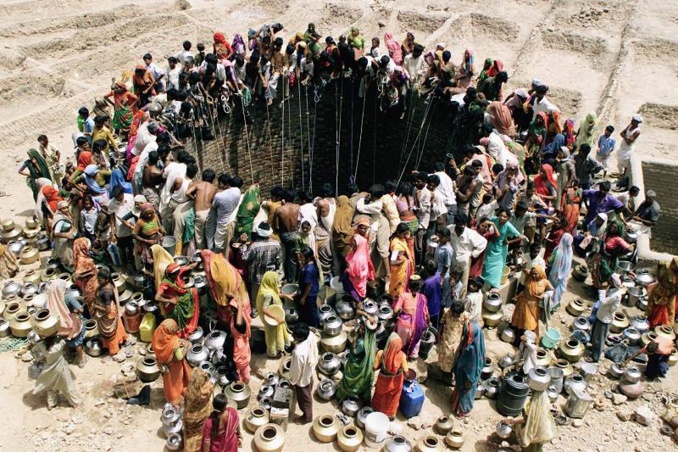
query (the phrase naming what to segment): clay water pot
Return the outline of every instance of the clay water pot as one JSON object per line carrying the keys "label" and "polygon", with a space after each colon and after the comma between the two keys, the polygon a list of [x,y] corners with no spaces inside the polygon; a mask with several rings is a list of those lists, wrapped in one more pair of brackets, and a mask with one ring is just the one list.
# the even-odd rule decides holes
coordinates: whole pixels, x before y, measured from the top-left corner
{"label": "clay water pot", "polygon": [[420,452],[436,452],[444,450],[442,444],[436,436],[432,435],[426,435],[417,442],[416,449]]}
{"label": "clay water pot", "polygon": [[634,383],[630,383],[626,381],[619,382],[618,388],[620,392],[627,396],[630,400],[634,400],[638,398],[643,393],[645,389],[645,385],[642,381],[638,381]]}
{"label": "clay water pot", "polygon": [[447,435],[445,439],[445,443],[452,449],[460,449],[464,446],[464,441],[463,434],[461,430],[451,430]]}
{"label": "clay water pot", "polygon": [[137,361],[136,370],[137,374],[139,378],[142,382],[152,382],[158,379],[160,375],[160,368],[155,357],[151,356],[144,356]]}
{"label": "clay water pot", "polygon": [[337,434],[337,443],[340,449],[345,452],[354,452],[358,450],[363,440],[363,434],[360,429],[356,427],[351,425],[347,425],[339,430]]}
{"label": "clay water pot", "polygon": [[566,310],[568,313],[576,317],[578,317],[582,315],[586,309],[586,303],[580,299],[574,299],[567,305]]}
{"label": "clay water pot", "polygon": [[313,433],[316,439],[322,443],[329,443],[335,440],[340,427],[339,421],[333,415],[321,415],[314,420],[312,428]]}
{"label": "clay water pot", "polygon": [[654,331],[657,335],[665,338],[673,342],[676,338],[676,335],[673,330],[672,327],[665,325],[661,325],[656,327],[655,327]]}
{"label": "clay water pot", "polygon": [[254,442],[257,450],[261,452],[278,452],[282,451],[285,443],[285,438],[284,431],[280,425],[272,423],[268,423],[260,427],[256,432],[254,438]]}
{"label": "clay water pot", "polygon": [[439,434],[442,435],[446,435],[454,427],[454,423],[453,419],[449,416],[443,415],[437,419],[433,429]]}

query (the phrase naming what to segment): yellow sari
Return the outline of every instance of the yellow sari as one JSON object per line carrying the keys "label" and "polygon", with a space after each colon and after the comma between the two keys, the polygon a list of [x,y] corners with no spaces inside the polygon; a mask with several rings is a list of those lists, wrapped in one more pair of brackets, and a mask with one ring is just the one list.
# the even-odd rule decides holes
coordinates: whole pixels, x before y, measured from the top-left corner
{"label": "yellow sari", "polygon": [[151,247],[151,251],[153,256],[153,269],[155,281],[156,291],[162,282],[167,266],[174,262],[173,257],[160,245],[156,244]]}
{"label": "yellow sari", "polygon": [[390,250],[392,256],[394,252],[399,253],[405,260],[404,262],[398,265],[390,264],[390,277],[389,294],[394,301],[404,292],[406,291],[408,282],[413,270],[414,264],[412,256],[407,241],[398,237],[394,237],[391,241]]}
{"label": "yellow sari", "polygon": [[272,304],[283,306],[279,293],[279,277],[276,272],[270,271],[265,273],[262,279],[260,288],[257,296],[256,305],[259,315],[264,325],[265,338],[267,349],[267,356],[272,357],[277,356],[280,352],[284,351],[285,347],[291,343],[291,335],[288,330],[286,323],[275,326],[269,326],[264,319],[265,315],[263,310],[266,296],[272,297]]}

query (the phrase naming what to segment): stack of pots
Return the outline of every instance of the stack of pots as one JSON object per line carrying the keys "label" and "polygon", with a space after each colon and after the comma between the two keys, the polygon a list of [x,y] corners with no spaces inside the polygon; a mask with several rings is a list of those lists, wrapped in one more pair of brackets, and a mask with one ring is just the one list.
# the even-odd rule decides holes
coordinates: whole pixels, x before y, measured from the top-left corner
{"label": "stack of pots", "polygon": [[498,326],[503,317],[501,309],[503,302],[501,296],[497,293],[488,293],[485,298],[483,305],[482,317],[483,319],[484,325],[490,328],[494,328]]}
{"label": "stack of pots", "polygon": [[162,427],[163,433],[167,439],[173,434],[179,434],[182,430],[183,426],[183,422],[179,410],[169,403],[165,404],[161,415]]}
{"label": "stack of pots", "polygon": [[626,369],[625,368],[622,380],[619,384],[619,390],[630,399],[636,399],[642,394],[645,388],[644,384],[641,380],[642,375],[639,369],[635,367],[630,367]]}
{"label": "stack of pots", "polygon": [[323,331],[320,342],[320,346],[323,351],[337,354],[343,352],[346,348],[348,336],[343,330],[343,320],[333,311],[325,314],[323,321]]}

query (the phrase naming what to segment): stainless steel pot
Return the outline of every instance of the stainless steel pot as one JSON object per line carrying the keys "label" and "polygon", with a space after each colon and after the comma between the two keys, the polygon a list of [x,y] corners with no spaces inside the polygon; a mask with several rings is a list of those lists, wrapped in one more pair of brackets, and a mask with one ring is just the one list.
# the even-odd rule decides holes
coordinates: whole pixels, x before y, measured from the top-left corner
{"label": "stainless steel pot", "polygon": [[324,320],[323,332],[327,335],[330,336],[336,336],[340,334],[342,330],[343,324],[341,318],[335,315],[331,315]]}

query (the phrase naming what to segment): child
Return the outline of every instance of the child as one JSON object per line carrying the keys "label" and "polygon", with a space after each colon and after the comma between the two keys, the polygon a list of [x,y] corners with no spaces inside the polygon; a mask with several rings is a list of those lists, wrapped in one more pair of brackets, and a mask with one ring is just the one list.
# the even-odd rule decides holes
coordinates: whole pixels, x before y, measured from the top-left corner
{"label": "child", "polygon": [[314,256],[317,256],[317,251],[315,239],[315,236],[312,232],[312,228],[311,224],[308,220],[304,220],[301,225],[301,228],[296,238],[295,251],[299,258],[299,262],[301,262],[301,253],[304,247],[308,247],[314,252]]}
{"label": "child", "polygon": [[481,289],[484,285],[485,281],[481,276],[477,276],[468,281],[468,289],[465,304],[465,311],[470,315],[470,320],[475,322],[479,325],[483,325],[482,313],[483,295]]}
{"label": "child", "polygon": [[320,274],[315,262],[313,250],[309,246],[304,246],[301,251],[300,256],[301,270],[299,280],[299,287],[301,292],[301,296],[299,300],[299,308],[301,319],[310,326],[317,328],[319,323],[318,318],[317,303],[316,299],[319,291],[320,279]]}
{"label": "child", "polygon": [[[519,202],[524,200],[527,204],[530,211],[547,211],[548,207],[535,192],[533,181],[529,181],[526,192],[519,200]],[[528,218],[525,224],[524,235],[528,237],[530,243],[533,243],[536,231],[537,222],[536,218]]]}
{"label": "child", "polygon": [[437,263],[433,260],[428,260],[426,263],[426,272],[427,276],[422,287],[421,292],[427,299],[427,304],[432,326],[437,330],[439,327],[440,317],[442,310],[442,282],[443,280],[440,274],[437,270]]}
{"label": "child", "polygon": [[606,177],[609,165],[609,159],[616,146],[616,139],[612,135],[615,129],[612,125],[608,125],[605,129],[605,133],[598,138],[598,148],[596,154],[596,160],[600,163],[603,168],[603,177]]}
{"label": "child", "polygon": [[495,211],[497,207],[497,202],[491,193],[484,193],[482,200],[482,204],[478,207],[475,218],[476,224],[480,218],[486,217],[491,218],[495,216]]}
{"label": "child", "polygon": [[83,201],[83,207],[80,213],[80,233],[89,239],[92,243],[96,240],[95,227],[99,212],[95,207],[91,196],[86,196]]}

